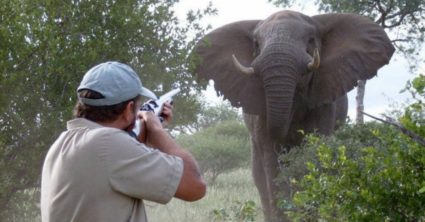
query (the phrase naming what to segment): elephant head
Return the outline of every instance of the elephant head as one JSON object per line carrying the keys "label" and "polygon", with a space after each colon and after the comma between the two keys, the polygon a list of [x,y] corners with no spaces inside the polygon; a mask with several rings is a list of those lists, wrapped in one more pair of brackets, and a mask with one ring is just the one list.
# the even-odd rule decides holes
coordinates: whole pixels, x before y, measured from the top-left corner
{"label": "elephant head", "polygon": [[295,98],[303,100],[303,106],[309,109],[333,102],[339,97],[345,94],[356,86],[358,80],[372,78],[380,67],[388,63],[395,50],[384,30],[368,18],[352,14],[324,14],[310,17],[294,11],[280,11],[263,20],[255,20],[235,22],[216,29],[206,35],[195,47],[194,51],[198,56],[199,62],[195,70],[196,74],[203,79],[213,79],[217,91],[230,101],[233,106],[242,107],[245,113],[260,115],[265,117],[270,135],[277,137],[283,137],[287,132],[295,109],[294,102]]}

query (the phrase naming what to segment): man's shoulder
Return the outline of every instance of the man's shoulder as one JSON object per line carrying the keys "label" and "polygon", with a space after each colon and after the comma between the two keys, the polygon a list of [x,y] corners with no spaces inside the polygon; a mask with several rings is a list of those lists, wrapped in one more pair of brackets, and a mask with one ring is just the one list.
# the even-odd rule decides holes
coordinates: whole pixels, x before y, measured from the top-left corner
{"label": "man's shoulder", "polygon": [[126,132],[122,130],[117,128],[104,126],[100,124],[90,120],[83,118],[77,118],[67,122],[67,130],[70,131],[84,131],[87,133],[94,134],[96,134],[92,136],[101,135],[105,135],[109,136],[118,135],[127,135],[127,133]]}
{"label": "man's shoulder", "polygon": [[92,139],[95,143],[99,144],[103,144],[103,147],[130,147],[137,146],[139,142],[128,134],[126,131],[120,129],[109,127],[100,127],[102,128],[91,129],[87,134],[88,137]]}

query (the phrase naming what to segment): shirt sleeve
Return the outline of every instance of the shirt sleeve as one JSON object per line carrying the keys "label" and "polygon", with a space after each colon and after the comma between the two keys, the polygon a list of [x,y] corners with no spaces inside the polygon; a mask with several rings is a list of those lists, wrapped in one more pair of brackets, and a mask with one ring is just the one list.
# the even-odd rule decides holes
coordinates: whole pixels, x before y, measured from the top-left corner
{"label": "shirt sleeve", "polygon": [[158,150],[149,148],[135,140],[124,132],[120,131],[115,133],[111,133],[102,143],[106,145],[104,153],[109,175],[109,181],[112,187],[116,191],[135,198],[143,199],[160,203],[167,203],[175,194],[182,176],[183,170],[183,162],[180,157],[169,155]]}

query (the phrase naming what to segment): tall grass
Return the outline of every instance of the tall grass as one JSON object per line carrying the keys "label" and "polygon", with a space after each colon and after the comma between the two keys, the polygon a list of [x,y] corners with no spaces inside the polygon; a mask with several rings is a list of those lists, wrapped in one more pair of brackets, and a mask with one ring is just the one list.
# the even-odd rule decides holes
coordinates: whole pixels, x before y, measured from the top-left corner
{"label": "tall grass", "polygon": [[261,204],[258,193],[253,182],[250,168],[244,168],[242,169],[238,169],[228,173],[220,175],[215,182],[215,184],[209,185],[206,196],[201,200],[194,202],[186,202],[174,198],[171,202],[166,205],[163,205],[150,202],[145,202],[149,222],[201,222],[218,221],[212,212],[215,210],[222,210],[229,214],[232,214],[232,206],[238,205],[238,202],[253,201],[255,202],[257,215],[254,221],[263,221],[262,211],[260,210]]}

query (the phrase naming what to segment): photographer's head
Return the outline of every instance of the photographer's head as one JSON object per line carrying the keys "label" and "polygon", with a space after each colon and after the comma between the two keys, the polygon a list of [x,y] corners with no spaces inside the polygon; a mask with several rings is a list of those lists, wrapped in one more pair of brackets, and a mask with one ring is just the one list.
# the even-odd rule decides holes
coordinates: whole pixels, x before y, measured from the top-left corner
{"label": "photographer's head", "polygon": [[110,123],[121,119],[132,124],[135,120],[137,111],[141,104],[140,96],[144,96],[155,99],[155,95],[150,91],[142,86],[140,79],[133,69],[127,65],[117,62],[106,62],[95,66],[88,71],[84,76],[77,90],[78,100],[74,112],[75,117],[85,118],[96,122],[105,123]]}

